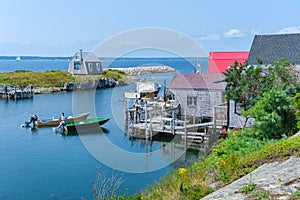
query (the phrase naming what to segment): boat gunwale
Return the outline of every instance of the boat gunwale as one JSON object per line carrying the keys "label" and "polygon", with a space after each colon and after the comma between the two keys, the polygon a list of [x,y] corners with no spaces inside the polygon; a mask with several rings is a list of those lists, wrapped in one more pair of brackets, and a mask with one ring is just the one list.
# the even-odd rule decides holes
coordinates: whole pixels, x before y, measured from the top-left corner
{"label": "boat gunwale", "polygon": [[40,120],[36,121],[35,124],[37,127],[48,126],[58,126],[62,120],[63,121],[64,121],[68,123],[73,122],[71,121],[84,120],[88,118],[86,117],[88,117],[90,113],[86,112],[88,113],[83,113],[72,118],[67,119],[63,120],[59,119],[55,120],[44,121]]}
{"label": "boat gunwale", "polygon": [[[106,122],[111,118],[107,118],[103,117],[101,118],[95,118],[80,120],[75,120],[66,124],[66,127],[75,126],[87,125],[92,124],[98,124],[96,123],[101,124],[103,122],[105,123]],[[85,122],[89,122],[87,123],[86,124]],[[83,122],[85,123],[81,123],[82,122]]]}

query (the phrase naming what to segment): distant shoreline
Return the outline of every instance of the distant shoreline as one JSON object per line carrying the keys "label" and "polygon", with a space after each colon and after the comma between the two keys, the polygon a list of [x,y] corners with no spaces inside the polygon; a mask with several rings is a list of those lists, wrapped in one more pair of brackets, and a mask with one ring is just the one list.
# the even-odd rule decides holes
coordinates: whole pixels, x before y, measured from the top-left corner
{"label": "distant shoreline", "polygon": [[[27,60],[54,60],[56,59],[61,60],[65,60],[72,59],[73,56],[30,56],[16,55],[2,56],[0,54],[0,60],[14,60],[18,57],[20,56],[22,59]],[[162,57],[156,56],[158,57],[116,57],[99,57],[100,61],[102,59],[116,60],[127,59],[206,59],[209,57]]]}

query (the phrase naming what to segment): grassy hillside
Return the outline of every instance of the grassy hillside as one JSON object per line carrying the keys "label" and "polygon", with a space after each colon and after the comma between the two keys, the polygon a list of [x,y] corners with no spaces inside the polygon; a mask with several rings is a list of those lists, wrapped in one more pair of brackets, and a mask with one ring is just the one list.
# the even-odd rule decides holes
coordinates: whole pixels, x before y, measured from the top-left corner
{"label": "grassy hillside", "polygon": [[222,187],[238,179],[252,171],[261,165],[265,163],[288,159],[291,156],[300,157],[300,137],[290,140],[283,139],[278,141],[259,142],[255,140],[249,141],[248,145],[242,141],[241,133],[234,133],[227,140],[214,147],[212,153],[200,162],[196,162],[190,167],[186,169],[179,169],[172,174],[164,177],[156,184],[143,193],[144,199],[199,199],[212,192],[212,190],[209,185],[214,182],[217,188]]}
{"label": "grassy hillside", "polygon": [[[187,168],[180,168],[162,177],[160,181],[151,186],[140,193],[133,195],[118,196],[108,199],[129,200],[146,200],[161,199],[198,200],[212,192],[213,190],[210,186],[213,182],[216,188],[220,188],[238,179],[254,170],[262,164],[277,161],[286,160],[292,156],[300,157],[300,136],[293,139],[270,140],[264,141],[247,136],[247,129],[244,130],[231,131],[226,139],[221,139],[217,145],[213,148],[211,153],[202,160]],[[288,198],[291,200],[299,199],[300,194],[299,190]],[[260,196],[264,194],[256,194]]]}

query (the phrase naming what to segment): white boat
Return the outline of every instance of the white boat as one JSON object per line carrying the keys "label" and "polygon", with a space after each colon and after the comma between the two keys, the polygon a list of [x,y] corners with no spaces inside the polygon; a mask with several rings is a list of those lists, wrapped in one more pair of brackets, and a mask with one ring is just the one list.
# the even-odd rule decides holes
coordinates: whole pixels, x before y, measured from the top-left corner
{"label": "white boat", "polygon": [[136,90],[134,91],[128,91],[124,93],[124,97],[127,99],[134,99],[146,97],[153,98],[157,95],[160,90],[161,86],[158,82],[148,81],[143,81],[141,82],[137,82],[136,85]]}
{"label": "white boat", "polygon": [[21,61],[21,57],[19,55],[16,59],[16,61]]}

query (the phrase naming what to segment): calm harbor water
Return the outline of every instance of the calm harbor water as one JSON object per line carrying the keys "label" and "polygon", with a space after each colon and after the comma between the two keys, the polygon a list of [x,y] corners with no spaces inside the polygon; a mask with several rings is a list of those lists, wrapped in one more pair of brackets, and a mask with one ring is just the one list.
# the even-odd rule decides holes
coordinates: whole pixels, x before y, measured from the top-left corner
{"label": "calm harbor water", "polygon": [[[131,140],[123,129],[123,124],[116,119],[122,116],[122,92],[128,89],[134,88],[134,84],[122,87],[103,89],[95,91],[82,91],[79,96],[88,96],[89,100],[74,103],[74,93],[45,94],[36,96],[32,99],[16,101],[0,101],[0,122],[2,126],[0,133],[0,200],[10,199],[78,199],[82,197],[93,199],[92,183],[97,169],[104,172],[109,176],[113,173],[122,175],[124,181],[118,191],[124,193],[126,189],[131,194],[139,191],[156,181],[163,175],[175,168],[186,165],[198,158],[199,152],[190,150],[178,160],[157,170],[143,173],[134,173],[113,169],[113,165],[130,165],[137,162],[134,158],[121,159],[106,147],[104,142],[107,138],[112,144],[125,151],[139,154],[148,153],[144,161],[140,163],[146,169],[154,163],[166,163],[176,152],[176,143],[172,141],[173,150],[163,148],[170,143],[166,141]],[[76,112],[88,110],[86,104],[97,117],[109,117],[110,121],[103,125],[104,133],[99,133],[76,136],[64,136],[47,127],[34,130],[21,128],[20,125],[34,113],[38,115],[40,119],[58,117],[62,111],[67,115],[72,115]],[[0,71],[14,71],[19,69],[37,71],[57,69],[62,70],[67,70],[68,60],[51,60],[47,61],[29,60],[18,62],[14,61],[0,60]],[[193,66],[185,61],[176,59],[155,60],[147,59],[126,59],[112,63],[113,67],[130,67],[150,63],[158,63],[168,65],[175,68],[180,73],[189,73],[194,70]],[[170,80],[173,73],[150,75],[155,79],[161,82]],[[98,152],[93,152],[84,141],[92,141],[97,148]],[[110,164],[101,161],[98,156],[99,152],[110,159]],[[150,154],[161,149],[160,154]],[[90,100],[95,103],[90,106],[89,101]],[[148,75],[140,78],[150,78]],[[204,60],[202,66],[206,66]]]}

